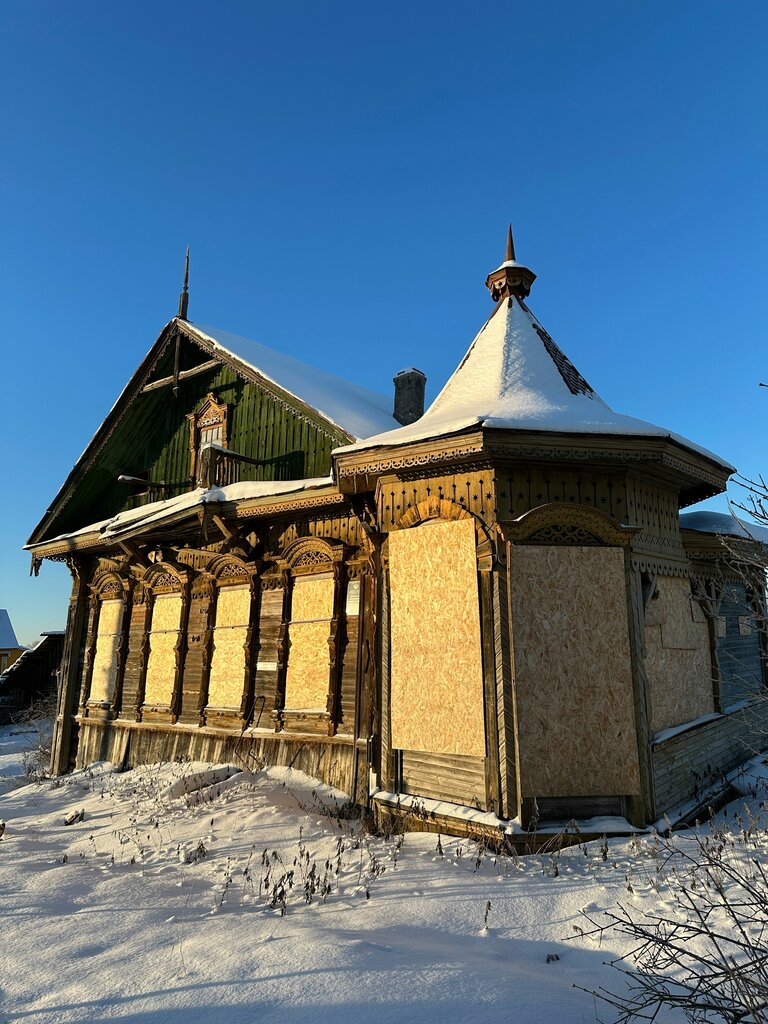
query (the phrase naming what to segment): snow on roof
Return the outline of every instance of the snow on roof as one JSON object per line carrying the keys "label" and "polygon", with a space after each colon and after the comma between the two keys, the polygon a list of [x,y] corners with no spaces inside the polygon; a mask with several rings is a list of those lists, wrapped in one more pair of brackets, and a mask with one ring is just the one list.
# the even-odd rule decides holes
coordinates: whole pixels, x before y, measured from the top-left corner
{"label": "snow on roof", "polygon": [[679,514],[680,528],[693,530],[698,532],[756,540],[764,544],[768,544],[768,527],[758,525],[738,518],[731,514],[703,510]]}
{"label": "snow on roof", "polygon": [[[182,513],[205,504],[276,496],[330,486],[334,483],[331,477],[323,477],[289,481],[252,481],[236,483],[207,489],[199,488],[169,499],[149,503],[121,512],[110,518],[90,524],[77,530],[48,539],[40,543],[44,545],[71,540],[92,533],[99,533],[104,540],[116,539],[137,528],[157,525]],[[25,548],[33,550],[40,544],[27,544]]]}
{"label": "snow on roof", "polygon": [[561,433],[610,434],[629,436],[667,437],[705,456],[731,472],[733,468],[711,452],[662,427],[614,412],[592,389],[520,300],[514,297],[503,301],[479,332],[460,364],[425,414],[412,424],[372,436],[354,444],[337,449],[338,454],[380,446],[394,446],[452,434],[478,426],[515,430],[536,430]]}
{"label": "snow on roof", "polygon": [[18,642],[7,610],[5,609],[0,609],[0,649],[14,648],[18,649],[20,646]]}
{"label": "snow on roof", "polygon": [[392,416],[393,399],[342,379],[331,373],[304,363],[291,356],[278,352],[259,343],[209,326],[196,326],[185,322],[184,327],[201,336],[220,350],[245,362],[262,376],[310,407],[357,439],[391,429],[398,423]]}

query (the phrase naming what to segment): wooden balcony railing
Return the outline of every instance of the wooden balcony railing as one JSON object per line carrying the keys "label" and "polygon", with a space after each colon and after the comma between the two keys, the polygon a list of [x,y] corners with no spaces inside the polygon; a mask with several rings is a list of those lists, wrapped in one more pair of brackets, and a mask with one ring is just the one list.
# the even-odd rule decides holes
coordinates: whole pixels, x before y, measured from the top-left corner
{"label": "wooden balcony railing", "polygon": [[257,469],[263,466],[264,462],[228,450],[216,445],[210,445],[203,448],[200,453],[198,469],[197,486],[207,488],[217,486],[221,487],[244,480],[254,480],[258,478]]}

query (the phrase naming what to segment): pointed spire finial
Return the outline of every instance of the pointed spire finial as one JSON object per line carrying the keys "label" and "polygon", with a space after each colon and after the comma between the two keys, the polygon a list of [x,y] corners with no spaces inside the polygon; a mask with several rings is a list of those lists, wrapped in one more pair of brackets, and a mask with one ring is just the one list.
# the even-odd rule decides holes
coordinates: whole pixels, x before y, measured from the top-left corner
{"label": "pointed spire finial", "polygon": [[515,253],[512,229],[510,224],[508,229],[508,233],[506,251],[505,260],[506,262],[515,261]]}
{"label": "pointed spire finial", "polygon": [[189,265],[190,249],[188,244],[186,249],[185,268],[183,288],[179,300],[178,316],[180,319],[187,320],[189,295],[188,291],[189,273]]}
{"label": "pointed spire finial", "polygon": [[489,288],[493,301],[498,303],[504,297],[510,298],[515,296],[522,300],[529,295],[532,284],[536,278],[536,274],[525,265],[517,261],[511,224],[508,228],[505,261],[486,278],[485,285]]}

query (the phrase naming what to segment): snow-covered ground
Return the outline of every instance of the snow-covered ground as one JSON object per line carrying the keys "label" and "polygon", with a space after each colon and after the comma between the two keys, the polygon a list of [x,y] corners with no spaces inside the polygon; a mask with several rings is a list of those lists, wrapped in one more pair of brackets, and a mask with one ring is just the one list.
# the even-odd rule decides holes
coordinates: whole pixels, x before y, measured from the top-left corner
{"label": "snow-covered ground", "polygon": [[357,821],[337,816],[339,795],[291,769],[267,769],[255,775],[188,763],[150,766],[119,774],[105,764],[61,779],[25,785],[19,746],[32,738],[8,727],[0,729],[0,817],[7,823],[0,844],[0,1022],[134,1022],[144,1024],[296,1024],[329,1018],[336,1024],[358,1023],[369,1015],[388,1022],[553,1024],[615,1019],[613,1011],[580,989],[622,989],[622,978],[604,963],[629,948],[621,937],[591,938],[584,910],[593,920],[620,899],[644,912],[668,905],[673,896],[660,880],[651,837],[569,848],[556,856],[495,857],[469,842],[421,833],[389,838],[367,836]]}

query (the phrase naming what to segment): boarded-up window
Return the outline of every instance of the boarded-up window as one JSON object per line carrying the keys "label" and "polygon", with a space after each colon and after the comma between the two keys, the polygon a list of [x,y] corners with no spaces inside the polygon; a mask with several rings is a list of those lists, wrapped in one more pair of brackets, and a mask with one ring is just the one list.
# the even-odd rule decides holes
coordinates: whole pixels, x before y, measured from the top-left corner
{"label": "boarded-up window", "polygon": [[720,709],[725,711],[742,701],[753,698],[763,692],[764,669],[759,631],[755,627],[755,617],[745,583],[730,583],[725,586],[719,610],[724,627],[717,639],[717,651],[720,674]]}
{"label": "boarded-up window", "polygon": [[482,665],[474,519],[451,522],[437,521],[389,535],[391,612],[391,710],[392,746],[403,749],[448,754],[485,756],[485,741]]}
{"label": "boarded-up window", "polygon": [[656,595],[648,601],[645,612],[645,668],[650,686],[651,708],[651,730],[655,732],[680,725],[712,712],[714,708],[709,633],[705,616],[691,589],[690,581],[684,578],[660,575],[657,579]]}
{"label": "boarded-up window", "polygon": [[102,601],[98,622],[96,645],[90,691],[90,701],[96,703],[110,703],[113,697],[117,672],[117,654],[121,637],[124,603],[121,598]]}
{"label": "boarded-up window", "polygon": [[623,550],[615,547],[511,546],[509,564],[522,793],[526,797],[582,797],[638,794],[640,782],[628,626],[628,612]]}
{"label": "boarded-up window", "polygon": [[331,573],[297,578],[294,582],[289,637],[290,644],[286,683],[285,707],[289,709],[303,709],[326,710],[329,687],[330,653],[328,642],[333,614],[335,583]]}
{"label": "boarded-up window", "polygon": [[148,705],[170,706],[173,692],[176,668],[176,659],[175,650],[178,640],[181,621],[182,603],[181,594],[160,594],[155,599],[152,614],[149,655],[147,668],[144,703]]}
{"label": "boarded-up window", "polygon": [[220,589],[218,594],[208,697],[208,707],[240,709],[243,697],[247,635],[250,618],[251,594],[249,586],[228,586]]}

